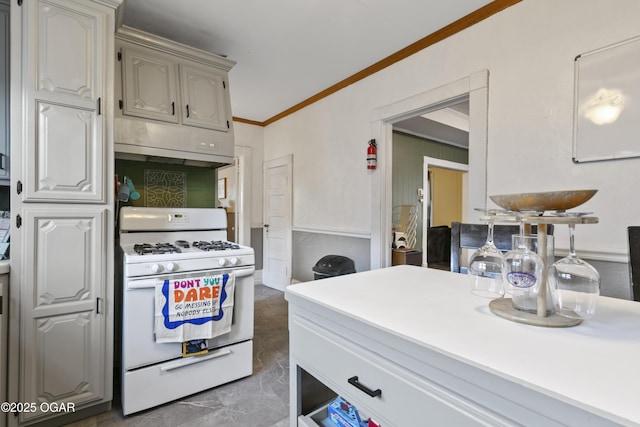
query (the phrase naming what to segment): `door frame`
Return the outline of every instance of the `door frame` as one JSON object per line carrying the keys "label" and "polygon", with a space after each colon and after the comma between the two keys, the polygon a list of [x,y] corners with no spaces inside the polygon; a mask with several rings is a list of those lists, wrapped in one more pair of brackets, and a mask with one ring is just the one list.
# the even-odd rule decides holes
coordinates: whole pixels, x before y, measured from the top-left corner
{"label": "door frame", "polygon": [[251,177],[252,151],[251,147],[235,145],[235,157],[234,162],[237,168],[237,211],[236,215],[237,240],[239,244],[246,246],[252,246],[251,237],[251,229],[250,218],[252,194],[251,189]]}
{"label": "door frame", "polygon": [[278,287],[273,288],[283,291],[291,283],[292,275],[292,233],[293,211],[293,186],[292,182],[293,178],[293,155],[291,154],[285,156],[270,160],[264,162],[263,173],[263,264],[262,281],[266,286],[273,287],[266,283],[269,276],[268,263],[268,245],[265,225],[267,220],[267,212],[268,202],[267,204],[268,191],[266,187],[267,183],[267,169],[283,166],[287,166],[289,179],[287,187],[288,195],[288,203],[289,221],[285,225],[285,253],[284,260],[286,264],[286,282],[282,288]]}
{"label": "door frame", "polygon": [[428,91],[376,109],[372,115],[372,136],[378,143],[378,170],[372,172],[371,263],[371,269],[386,267],[391,265],[392,195],[392,135],[393,123],[451,105],[468,96],[470,113],[469,132],[469,192],[467,196],[467,221],[479,216],[472,208],[486,208],[487,200],[488,98],[489,70],[482,70],[471,75]]}
{"label": "door frame", "polygon": [[469,168],[467,164],[460,163],[451,161],[424,156],[423,159],[423,182],[422,221],[422,265],[428,268],[427,256],[428,258],[428,249],[427,240],[428,236],[427,211],[430,207],[429,202],[431,199],[431,187],[428,178],[428,171],[430,167],[433,167],[463,172],[463,186],[462,203],[463,221],[466,222],[464,218],[468,209],[467,205],[467,197],[469,185]]}

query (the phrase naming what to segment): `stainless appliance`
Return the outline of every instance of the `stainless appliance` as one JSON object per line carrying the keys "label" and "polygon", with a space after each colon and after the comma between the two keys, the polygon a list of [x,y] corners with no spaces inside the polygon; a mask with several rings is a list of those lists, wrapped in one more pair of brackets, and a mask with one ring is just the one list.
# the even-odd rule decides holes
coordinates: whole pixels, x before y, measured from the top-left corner
{"label": "stainless appliance", "polygon": [[[120,249],[122,260],[122,315],[121,364],[122,408],[125,415],[152,407],[250,375],[252,371],[252,347],[254,312],[254,252],[252,248],[226,242],[226,212],[222,209],[139,208],[123,207],[120,211]],[[232,272],[235,276],[233,319],[230,332],[208,340],[208,353],[184,358],[181,343],[157,343],[154,335],[155,287],[159,281],[179,279]]]}

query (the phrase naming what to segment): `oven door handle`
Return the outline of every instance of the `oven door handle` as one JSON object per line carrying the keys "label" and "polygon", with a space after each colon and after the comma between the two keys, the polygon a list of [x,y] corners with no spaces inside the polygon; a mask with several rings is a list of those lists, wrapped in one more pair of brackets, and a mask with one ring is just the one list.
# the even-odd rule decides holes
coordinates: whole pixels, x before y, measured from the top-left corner
{"label": "oven door handle", "polygon": [[198,363],[204,362],[212,359],[224,356],[231,354],[231,349],[222,349],[202,356],[198,356],[188,359],[183,359],[177,362],[171,363],[161,367],[160,370],[165,372],[188,366]]}
{"label": "oven door handle", "polygon": [[[161,276],[157,278],[147,279],[129,280],[126,285],[126,289],[129,290],[155,288],[158,283],[164,280]],[[220,271],[234,273],[235,277],[238,278],[244,277],[252,275],[255,271],[255,266],[250,266],[252,267],[248,267],[226,270],[221,269]],[[212,271],[207,273],[216,274],[220,272]]]}
{"label": "oven door handle", "polygon": [[252,275],[255,271],[255,266],[250,266],[252,267],[245,268],[241,268],[233,270],[231,270],[235,275],[237,277],[244,277]]}

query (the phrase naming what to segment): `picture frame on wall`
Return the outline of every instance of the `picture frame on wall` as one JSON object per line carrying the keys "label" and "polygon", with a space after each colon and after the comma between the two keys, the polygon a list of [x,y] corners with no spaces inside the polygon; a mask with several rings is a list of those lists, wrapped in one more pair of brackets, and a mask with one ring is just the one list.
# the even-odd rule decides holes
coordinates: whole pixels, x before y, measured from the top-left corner
{"label": "picture frame on wall", "polygon": [[219,178],[217,184],[217,195],[218,199],[222,199],[227,197],[227,193],[226,195],[227,189],[227,178]]}

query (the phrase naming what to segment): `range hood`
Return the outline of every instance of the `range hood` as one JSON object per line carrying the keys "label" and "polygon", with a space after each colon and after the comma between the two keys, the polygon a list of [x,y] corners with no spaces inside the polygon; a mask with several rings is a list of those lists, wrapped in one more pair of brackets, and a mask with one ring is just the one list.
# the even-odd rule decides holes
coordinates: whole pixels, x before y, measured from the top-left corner
{"label": "range hood", "polygon": [[154,121],[121,116],[115,118],[115,158],[122,159],[180,164],[215,168],[233,163],[234,147],[232,129],[228,132],[222,132],[190,126],[172,125]]}
{"label": "range hood", "polygon": [[114,140],[116,158],[146,160],[214,167],[233,163],[234,153],[234,136],[228,80],[228,72],[235,63],[219,56],[123,25],[116,33],[116,47],[119,63],[116,67],[115,80],[116,107],[114,111],[115,127]]}

